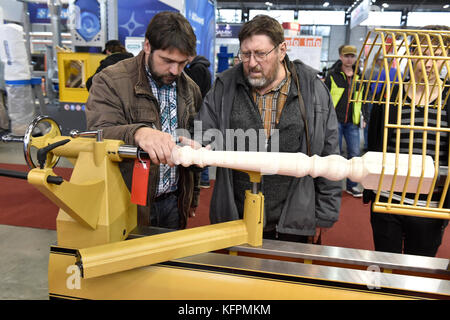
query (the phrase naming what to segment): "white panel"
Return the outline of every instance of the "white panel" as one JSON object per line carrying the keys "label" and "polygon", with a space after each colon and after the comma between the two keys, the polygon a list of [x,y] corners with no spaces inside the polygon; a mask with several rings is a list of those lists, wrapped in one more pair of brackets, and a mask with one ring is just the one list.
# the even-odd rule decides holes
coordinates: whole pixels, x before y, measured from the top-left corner
{"label": "white panel", "polygon": [[407,26],[415,26],[420,27],[428,25],[449,25],[450,17],[450,12],[409,12],[407,20]]}
{"label": "white panel", "polygon": [[118,38],[118,15],[117,0],[111,0],[107,1],[107,32],[108,30],[107,36],[107,40],[119,39]]}
{"label": "white panel", "polygon": [[369,13],[369,17],[363,22],[359,25],[366,26],[400,26],[401,20],[401,15],[402,15],[401,11],[390,11],[378,12],[372,11],[370,12]]}
{"label": "white panel", "polygon": [[185,12],[185,1],[183,0],[159,0],[160,2],[172,7],[176,9],[182,13],[184,16]]}
{"label": "white panel", "polygon": [[270,16],[275,19],[279,22],[281,23],[286,22],[293,22],[294,20],[294,10],[249,10],[249,20],[253,19],[256,15],[262,14]]}
{"label": "white panel", "polygon": [[3,19],[11,22],[18,22],[22,23],[23,19],[22,17],[23,3],[17,1],[7,0],[0,0],[0,7],[2,7],[3,11]]}
{"label": "white panel", "polygon": [[344,25],[345,21],[345,11],[317,11],[309,10],[307,11],[299,10],[298,17],[298,22],[302,25],[316,25],[320,24],[325,25]]}

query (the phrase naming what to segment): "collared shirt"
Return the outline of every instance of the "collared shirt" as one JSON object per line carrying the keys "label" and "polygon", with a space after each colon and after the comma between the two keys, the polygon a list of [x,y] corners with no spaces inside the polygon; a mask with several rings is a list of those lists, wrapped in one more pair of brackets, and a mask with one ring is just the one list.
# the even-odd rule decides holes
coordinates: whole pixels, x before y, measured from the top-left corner
{"label": "collared shirt", "polygon": [[[167,126],[162,126],[162,131],[171,134],[175,142],[177,138],[176,130],[178,126],[177,109],[177,92],[176,81],[168,85],[163,85],[159,87],[153,78],[147,66],[146,67],[146,72],[149,82],[153,94],[158,101],[160,106],[160,118],[167,117],[168,121]],[[160,177],[156,193],[156,197],[165,193],[169,193],[175,191],[177,187],[178,180],[177,167],[171,167],[166,164],[160,164]],[[164,185],[163,176],[168,171],[170,171],[170,179],[168,184]]]}
{"label": "collared shirt", "polygon": [[268,92],[261,96],[256,90],[252,90],[253,96],[255,103],[258,107],[266,134],[266,144],[269,137],[270,137],[271,133],[274,128],[278,123],[289,92],[290,85],[291,81],[291,74],[287,67],[285,63],[283,63],[284,69],[285,67],[286,76],[280,83],[280,84],[273,88]]}

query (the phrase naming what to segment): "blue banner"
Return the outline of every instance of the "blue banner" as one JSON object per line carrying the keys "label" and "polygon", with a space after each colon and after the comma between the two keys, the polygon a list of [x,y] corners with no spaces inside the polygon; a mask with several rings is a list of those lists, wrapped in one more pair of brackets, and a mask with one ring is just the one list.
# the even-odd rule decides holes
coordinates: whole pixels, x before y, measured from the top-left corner
{"label": "blue banner", "polygon": [[[29,15],[30,23],[34,23],[49,24],[50,22],[50,15],[49,10],[47,4],[37,3],[28,3],[28,11]],[[68,6],[69,5],[65,4],[61,6],[61,21],[62,23],[66,23],[68,16]]]}
{"label": "blue banner", "polygon": [[76,29],[78,33],[87,43],[96,37],[101,30],[102,26],[101,25],[100,9],[100,5],[98,1],[88,0],[77,0],[73,3],[79,7],[80,13],[80,27]]}
{"label": "blue banner", "polygon": [[186,17],[192,26],[197,38],[197,55],[201,55],[207,58],[211,62],[210,70],[212,75],[214,75],[214,65],[215,59],[214,52],[215,48],[214,44],[215,34],[215,10],[214,5],[211,1],[205,0],[186,0]]}
{"label": "blue banner", "polygon": [[238,35],[240,30],[242,26],[242,24],[217,24],[216,27],[216,38],[238,38]]}
{"label": "blue banner", "polygon": [[[144,37],[148,25],[154,15],[159,12],[164,11],[179,11],[157,0],[118,0],[118,32],[120,43],[125,43],[125,37]],[[210,61],[211,65],[210,69],[213,76],[214,73],[214,63],[215,59],[214,52],[215,48],[214,43],[215,35],[216,31],[215,26],[215,11],[214,4],[208,0],[186,0],[186,17],[191,24],[197,37],[197,54],[205,57]]]}
{"label": "blue banner", "polygon": [[154,15],[161,11],[179,11],[174,8],[167,5],[156,0],[118,0],[118,31],[119,41],[125,45],[125,37],[144,37],[148,25]]}

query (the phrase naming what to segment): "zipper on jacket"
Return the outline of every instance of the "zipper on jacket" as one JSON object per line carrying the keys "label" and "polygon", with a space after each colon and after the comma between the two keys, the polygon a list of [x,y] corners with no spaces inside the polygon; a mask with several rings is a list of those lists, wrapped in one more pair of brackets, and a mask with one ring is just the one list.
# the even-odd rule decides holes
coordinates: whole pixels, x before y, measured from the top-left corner
{"label": "zipper on jacket", "polygon": [[278,222],[275,226],[275,238],[278,239]]}
{"label": "zipper on jacket", "polygon": [[346,110],[345,119],[344,123],[347,123],[348,118],[348,114],[350,103],[350,96],[351,86],[350,88],[351,82],[351,77],[349,78],[344,72],[345,77],[347,81],[347,103]]}

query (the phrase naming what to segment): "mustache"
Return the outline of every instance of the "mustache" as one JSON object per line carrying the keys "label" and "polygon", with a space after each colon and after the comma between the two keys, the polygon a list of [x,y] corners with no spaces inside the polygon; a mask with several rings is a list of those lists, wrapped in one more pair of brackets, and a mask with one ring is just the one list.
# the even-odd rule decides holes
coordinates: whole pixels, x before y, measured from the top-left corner
{"label": "mustache", "polygon": [[261,72],[262,70],[263,69],[259,66],[255,66],[255,67],[249,69],[249,72]]}

